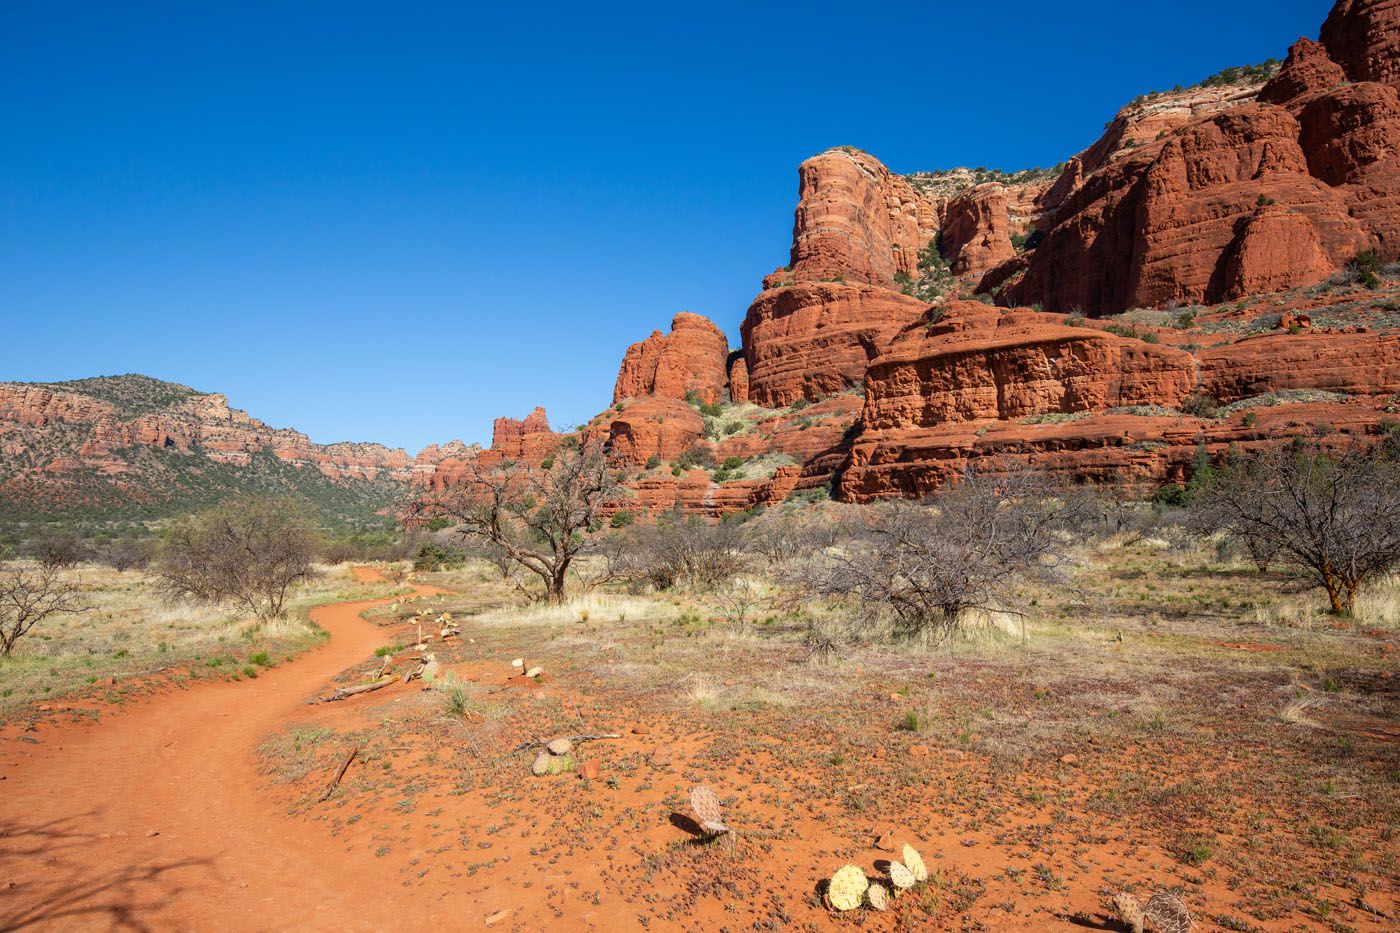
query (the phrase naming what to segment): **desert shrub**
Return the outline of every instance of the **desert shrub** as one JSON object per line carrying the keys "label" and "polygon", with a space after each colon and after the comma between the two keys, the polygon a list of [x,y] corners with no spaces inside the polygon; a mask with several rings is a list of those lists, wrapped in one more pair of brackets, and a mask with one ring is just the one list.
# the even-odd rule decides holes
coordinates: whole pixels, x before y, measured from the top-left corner
{"label": "desert shrub", "polygon": [[1061,532],[1067,523],[1066,502],[1044,477],[1029,471],[1015,470],[1000,474],[970,472],[930,503],[892,502],[869,507],[848,546],[835,547],[793,568],[787,578],[808,595],[859,604],[866,625],[872,628],[890,619],[897,635],[935,644],[960,631],[970,610],[1006,611],[1015,588],[1029,579],[1045,583],[1056,580],[1069,544]]}
{"label": "desert shrub", "polygon": [[59,530],[44,530],[30,542],[29,549],[34,559],[47,568],[60,569],[74,566],[88,556],[88,551],[83,541],[71,532]]}
{"label": "desert shrub", "polygon": [[1325,591],[1332,613],[1350,615],[1360,588],[1400,567],[1400,466],[1381,446],[1332,452],[1298,446],[1279,449],[1248,461],[1238,460],[1220,467],[1192,504],[1200,527],[1220,532],[1237,541],[1261,567],[1276,559],[1302,580]]}
{"label": "desert shrub", "polygon": [[516,462],[494,465],[472,464],[464,483],[418,500],[413,509],[423,519],[447,515],[462,538],[478,543],[510,580],[517,571],[538,577],[544,586],[544,598],[551,603],[563,602],[572,563],[590,548],[602,527],[600,513],[605,503],[616,501],[621,492],[619,470],[611,464],[601,446],[565,443],[545,467]]}
{"label": "desert shrub", "polygon": [[1217,418],[1220,412],[1219,402],[1212,396],[1202,393],[1198,393],[1188,398],[1182,405],[1182,411],[1188,415],[1201,418]]}
{"label": "desert shrub", "polygon": [[744,533],[747,549],[763,558],[769,564],[775,566],[786,564],[806,554],[819,552],[834,545],[841,536],[841,525],[838,520],[818,510],[792,506],[767,510],[745,526]]}
{"label": "desert shrub", "polygon": [[124,572],[130,569],[147,567],[153,557],[155,548],[153,540],[136,538],[128,536],[114,539],[99,546],[95,552],[96,560],[120,572]]}
{"label": "desert shrub", "polygon": [[281,616],[291,585],[313,575],[312,562],[319,540],[310,519],[296,502],[287,499],[241,497],[176,521],[163,536],[154,570],[168,595],[236,605],[265,621]]}
{"label": "desert shrub", "polygon": [[696,443],[685,451],[677,458],[675,466],[683,471],[698,468],[713,469],[716,464],[714,454],[711,448],[705,445]]}
{"label": "desert shrub", "polygon": [[654,525],[632,527],[617,534],[604,546],[610,578],[625,581],[635,589],[647,586],[666,591],[681,585],[707,589],[726,584],[746,569],[748,562],[740,526],[732,523],[710,525],[693,518],[685,519],[670,514]]}
{"label": "desert shrub", "polygon": [[626,528],[632,525],[634,521],[634,515],[630,510],[624,509],[620,509],[615,512],[610,521],[610,527],[616,529]]}
{"label": "desert shrub", "polygon": [[37,568],[12,565],[0,569],[0,654],[8,658],[19,639],[30,632],[37,624],[53,616],[78,612],[83,608],[76,586],[60,577],[59,568],[41,563]]}
{"label": "desert shrub", "polygon": [[430,572],[453,569],[464,565],[468,558],[467,552],[461,547],[448,543],[430,540],[421,543],[413,559],[413,567],[414,571]]}
{"label": "desert shrub", "polygon": [[919,277],[915,278],[906,273],[901,273],[895,276],[896,283],[902,292],[923,301],[930,302],[946,295],[956,280],[949,265],[942,255],[936,237],[918,252],[918,265]]}

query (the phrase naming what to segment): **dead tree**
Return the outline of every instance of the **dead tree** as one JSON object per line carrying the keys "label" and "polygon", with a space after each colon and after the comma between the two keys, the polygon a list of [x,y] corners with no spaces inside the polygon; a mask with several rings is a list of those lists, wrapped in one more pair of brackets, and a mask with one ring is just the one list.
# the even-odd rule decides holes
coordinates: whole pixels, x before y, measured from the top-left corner
{"label": "dead tree", "polygon": [[0,570],[0,655],[10,656],[16,643],[39,623],[55,615],[76,613],[84,608],[75,586],[61,578],[57,568],[42,564],[32,568],[15,565]]}
{"label": "dead tree", "polygon": [[619,473],[599,445],[566,444],[539,465],[514,460],[499,464],[471,463],[462,482],[418,501],[414,509],[417,517],[428,520],[444,516],[464,538],[487,543],[506,567],[520,568],[542,580],[545,600],[554,604],[564,600],[568,574],[575,559],[585,553],[602,526],[601,509],[620,494]]}

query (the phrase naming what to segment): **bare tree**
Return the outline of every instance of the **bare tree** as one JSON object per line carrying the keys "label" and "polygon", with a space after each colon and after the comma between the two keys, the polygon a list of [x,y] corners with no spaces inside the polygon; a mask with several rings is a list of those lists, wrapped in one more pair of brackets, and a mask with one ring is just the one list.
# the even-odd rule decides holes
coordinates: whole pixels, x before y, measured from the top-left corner
{"label": "bare tree", "polygon": [[1326,592],[1332,613],[1350,616],[1360,587],[1400,566],[1400,466],[1379,448],[1324,452],[1319,449],[1286,447],[1271,451],[1253,460],[1232,462],[1218,469],[1193,506],[1203,526],[1223,532],[1240,543],[1258,563],[1276,560]]}
{"label": "bare tree", "polygon": [[447,517],[463,537],[488,542],[506,564],[524,569],[542,580],[545,600],[555,603],[564,600],[569,570],[575,559],[584,553],[602,526],[601,508],[620,494],[619,473],[598,445],[566,445],[538,466],[518,461],[495,465],[472,464],[463,483],[420,500],[414,510],[422,518]]}
{"label": "bare tree", "polygon": [[859,602],[867,623],[892,616],[897,634],[936,644],[959,630],[969,610],[1006,610],[1015,585],[1026,580],[1057,581],[1070,539],[1061,531],[1070,520],[1065,501],[1041,475],[1017,468],[1007,473],[969,473],[930,503],[892,502],[872,506],[852,539],[798,566],[788,577],[809,594]]}
{"label": "bare tree", "polygon": [[130,537],[123,537],[108,542],[97,548],[96,557],[100,562],[121,572],[134,568],[143,568],[149,564],[153,553],[153,544],[150,540]]}
{"label": "bare tree", "polygon": [[62,579],[57,568],[41,564],[36,569],[12,565],[0,571],[0,655],[9,657],[17,641],[39,623],[55,615],[79,612],[84,608],[74,585]]}
{"label": "bare tree", "polygon": [[169,595],[237,605],[265,621],[281,616],[291,585],[313,575],[312,561],[319,544],[315,528],[298,504],[290,500],[244,497],[228,501],[206,511],[177,521],[167,530],[154,571]]}
{"label": "bare tree", "polygon": [[786,506],[768,510],[743,526],[747,547],[762,557],[771,565],[781,565],[807,554],[832,546],[841,536],[841,523],[820,509],[809,506]]}
{"label": "bare tree", "polygon": [[73,567],[86,557],[86,548],[83,542],[74,534],[64,531],[44,531],[30,543],[30,549],[36,559],[47,568],[54,569]]}
{"label": "bare tree", "polygon": [[684,584],[703,589],[710,589],[724,585],[747,568],[742,528],[733,524],[708,524],[696,519],[673,515],[654,525],[635,525],[615,535],[609,551],[615,577],[665,590]]}

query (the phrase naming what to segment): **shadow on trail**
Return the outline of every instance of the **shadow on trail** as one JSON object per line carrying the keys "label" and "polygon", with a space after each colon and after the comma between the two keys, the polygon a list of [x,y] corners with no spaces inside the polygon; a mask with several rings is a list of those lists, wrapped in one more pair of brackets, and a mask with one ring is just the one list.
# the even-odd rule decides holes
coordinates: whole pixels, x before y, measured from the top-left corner
{"label": "shadow on trail", "polygon": [[177,872],[212,867],[212,857],[145,861],[133,853],[135,863],[110,869],[88,870],[84,864],[66,857],[75,850],[123,844],[124,839],[111,839],[75,828],[95,816],[92,812],[44,822],[28,823],[16,817],[0,818],[0,875],[9,880],[0,900],[0,931],[14,931],[49,925],[59,929],[84,920],[90,922],[103,920],[113,930],[152,931],[150,915],[168,900],[186,887],[170,875]]}

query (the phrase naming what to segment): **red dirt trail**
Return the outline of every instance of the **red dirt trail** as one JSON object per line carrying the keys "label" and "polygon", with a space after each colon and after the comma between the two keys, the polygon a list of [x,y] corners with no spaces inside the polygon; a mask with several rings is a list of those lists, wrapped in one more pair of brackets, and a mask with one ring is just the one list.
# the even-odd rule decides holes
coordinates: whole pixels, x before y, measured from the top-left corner
{"label": "red dirt trail", "polygon": [[[405,922],[405,906],[394,896],[398,881],[367,853],[346,852],[323,832],[288,816],[262,789],[256,751],[262,738],[292,720],[310,720],[307,698],[326,689],[330,678],[369,656],[383,641],[383,633],[359,615],[367,608],[392,598],[325,605],[311,610],[311,618],[332,635],[326,643],[249,681],[205,683],[103,716],[99,723],[46,727],[33,734],[38,743],[10,742],[0,766],[0,868],[7,886],[0,889],[0,930],[216,930],[396,929]],[[376,580],[376,572],[356,567],[360,580]]]}

